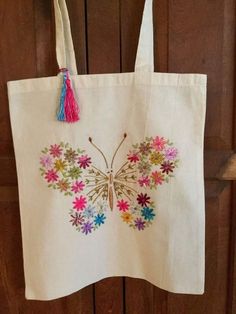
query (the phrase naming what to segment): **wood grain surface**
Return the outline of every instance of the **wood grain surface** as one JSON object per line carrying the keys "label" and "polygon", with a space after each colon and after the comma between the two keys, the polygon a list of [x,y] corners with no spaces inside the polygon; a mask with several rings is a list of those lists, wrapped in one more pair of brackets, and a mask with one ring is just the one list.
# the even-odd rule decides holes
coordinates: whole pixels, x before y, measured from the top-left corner
{"label": "wood grain surface", "polygon": [[[231,180],[222,180],[218,175],[227,161],[236,151],[235,56],[235,43],[236,5],[235,0],[154,0],[155,48],[155,70],[160,72],[203,73],[208,74],[207,116],[205,134],[206,230],[206,290],[204,295],[198,296],[172,294],[157,288],[144,280],[118,277],[105,279],[63,298],[45,302],[25,300],[22,248],[17,186],[17,179],[9,116],[6,82],[12,80],[57,75],[57,67],[55,53],[54,14],[51,0],[0,0],[0,140],[0,213],[1,217],[0,234],[0,314],[63,314],[104,314],[108,313],[121,314],[236,314],[236,184]],[[96,73],[133,72],[144,0],[67,0],[79,74]]]}

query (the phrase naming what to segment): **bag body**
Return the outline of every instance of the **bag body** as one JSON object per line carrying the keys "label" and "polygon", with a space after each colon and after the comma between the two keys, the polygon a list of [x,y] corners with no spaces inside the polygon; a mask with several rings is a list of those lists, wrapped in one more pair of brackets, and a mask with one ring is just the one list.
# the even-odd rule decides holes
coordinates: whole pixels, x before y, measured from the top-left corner
{"label": "bag body", "polygon": [[179,293],[200,294],[204,293],[204,253],[205,229],[203,161],[203,146],[206,100],[206,76],[202,74],[182,74],[154,73],[153,68],[153,39],[152,0],[146,0],[144,11],[134,73],[83,75],[77,74],[68,16],[64,0],[54,0],[56,25],[57,58],[60,68],[69,68],[74,90],[79,100],[81,120],[75,124],[57,121],[56,114],[61,92],[62,76],[32,79],[8,82],[10,114],[18,176],[26,294],[26,299],[47,300],[65,296],[101,279],[112,276],[126,276],[145,279],[157,286],[166,290]]}

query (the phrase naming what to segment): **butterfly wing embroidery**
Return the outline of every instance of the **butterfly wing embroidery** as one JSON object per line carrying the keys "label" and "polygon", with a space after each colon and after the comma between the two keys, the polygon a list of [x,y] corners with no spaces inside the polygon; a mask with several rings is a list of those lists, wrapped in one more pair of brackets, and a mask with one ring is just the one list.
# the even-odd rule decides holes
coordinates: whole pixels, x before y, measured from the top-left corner
{"label": "butterfly wing embroidery", "polygon": [[94,144],[91,138],[89,138],[90,143],[103,155],[107,170],[103,171],[94,166],[90,157],[81,149],[74,150],[68,143],[63,143],[51,145],[43,150],[40,159],[40,168],[41,174],[48,183],[48,187],[58,190],[66,196],[74,197],[69,211],[70,219],[70,223],[79,231],[87,235],[101,226],[105,223],[107,210],[114,208],[114,199],[123,221],[131,227],[140,231],[151,225],[156,215],[156,210],[155,205],[149,194],[150,190],[156,189],[165,182],[168,183],[173,174],[174,170],[178,165],[178,152],[171,142],[161,137],[154,137],[146,138],[144,142],[133,145],[132,150],[127,154],[127,159],[121,167],[113,174],[114,161],[117,153],[120,147],[126,138],[126,133],[114,153],[110,167],[105,156],[101,150]]}
{"label": "butterfly wing embroidery", "polygon": [[42,150],[40,160],[41,165],[40,170],[49,187],[62,193],[66,196],[70,196],[72,200],[71,207],[69,211],[69,222],[75,227],[77,231],[80,231],[86,235],[97,229],[105,223],[106,217],[106,212],[108,208],[106,198],[107,200],[107,176],[100,170],[93,166],[91,158],[83,150],[79,149],[75,150],[67,143],[62,142],[59,144],[54,144],[49,147]]}
{"label": "butterfly wing embroidery", "polygon": [[179,162],[178,157],[178,151],[171,142],[163,137],[155,136],[157,137],[147,137],[143,142],[135,144],[127,155],[127,160],[121,168],[119,169],[114,177],[114,188],[116,192],[117,203],[116,205],[121,214],[121,219],[131,227],[140,231],[151,225],[156,216],[156,205],[150,195],[151,190],[159,189],[164,183],[168,183],[171,178],[174,177],[174,171]]}

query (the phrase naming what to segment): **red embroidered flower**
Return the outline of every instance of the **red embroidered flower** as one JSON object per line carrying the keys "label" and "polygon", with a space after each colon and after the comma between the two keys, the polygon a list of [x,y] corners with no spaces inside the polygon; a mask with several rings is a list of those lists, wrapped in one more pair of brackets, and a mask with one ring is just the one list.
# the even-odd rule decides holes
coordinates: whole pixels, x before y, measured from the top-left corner
{"label": "red embroidered flower", "polygon": [[173,170],[175,167],[173,163],[169,161],[165,162],[164,161],[161,165],[160,169],[162,170],[162,174],[163,173],[169,174],[169,172],[173,172]]}
{"label": "red embroidered flower", "polygon": [[164,174],[163,176],[162,172],[160,172],[156,171],[152,173],[151,176],[151,177],[153,181],[156,185],[162,185],[162,184],[164,180]]}
{"label": "red embroidered flower", "polygon": [[81,211],[85,209],[84,208],[86,207],[87,202],[86,197],[82,196],[81,195],[78,199],[77,196],[73,202],[74,206],[72,207],[78,211],[81,210]]}
{"label": "red embroidered flower", "polygon": [[122,210],[124,213],[127,209],[128,211],[129,205],[129,203],[128,202],[123,200],[124,199],[122,199],[118,201],[117,206],[121,212]]}
{"label": "red embroidered flower", "polygon": [[56,145],[51,145],[49,151],[50,153],[54,158],[59,157],[60,157],[62,152],[62,147],[61,149],[60,145],[54,144]]}
{"label": "red embroidered flower", "polygon": [[146,195],[148,194],[146,194],[140,193],[137,198],[138,204],[140,204],[142,206],[148,206],[146,205],[150,204],[150,197]]}
{"label": "red embroidered flower", "polygon": [[91,163],[91,159],[92,158],[88,157],[88,155],[83,155],[79,157],[79,161],[78,161],[80,168],[86,169]]}
{"label": "red embroidered flower", "polygon": [[130,152],[128,155],[128,160],[135,163],[139,161],[140,159],[138,155],[138,152]]}
{"label": "red embroidered flower", "polygon": [[165,137],[160,137],[158,136],[154,138],[152,143],[152,147],[158,151],[162,151],[164,149],[165,145],[168,142],[163,138]]}
{"label": "red embroidered flower", "polygon": [[52,170],[48,170],[45,174],[45,178],[49,184],[51,182],[56,182],[58,179],[59,178],[56,172],[57,171]]}
{"label": "red embroidered flower", "polygon": [[74,193],[78,193],[82,191],[83,191],[83,190],[85,186],[86,185],[82,182],[84,181],[75,181],[75,183],[73,185],[71,189]]}
{"label": "red embroidered flower", "polygon": [[78,215],[77,211],[76,213],[73,214],[75,215],[70,215],[72,219],[69,221],[73,223],[71,224],[74,226],[82,225],[84,221],[84,218],[81,214],[80,212]]}

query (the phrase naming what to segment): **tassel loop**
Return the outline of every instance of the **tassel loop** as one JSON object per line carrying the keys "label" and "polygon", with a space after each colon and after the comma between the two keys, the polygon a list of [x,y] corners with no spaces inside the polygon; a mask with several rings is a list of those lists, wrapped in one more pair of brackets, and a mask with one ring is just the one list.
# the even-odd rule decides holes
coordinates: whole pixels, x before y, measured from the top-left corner
{"label": "tassel loop", "polygon": [[68,69],[67,68],[63,68],[59,71],[63,73],[63,81],[61,93],[59,111],[58,109],[57,117],[58,121],[64,121],[69,123],[73,123],[74,122],[79,121],[80,117],[79,116],[79,107],[77,102],[75,98],[74,92],[72,87]]}

